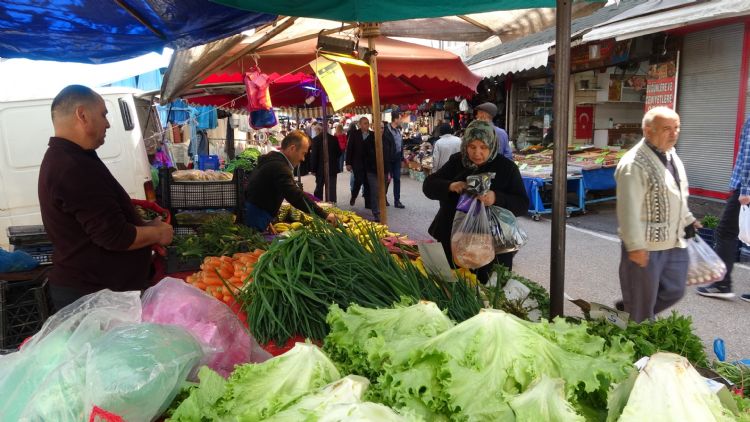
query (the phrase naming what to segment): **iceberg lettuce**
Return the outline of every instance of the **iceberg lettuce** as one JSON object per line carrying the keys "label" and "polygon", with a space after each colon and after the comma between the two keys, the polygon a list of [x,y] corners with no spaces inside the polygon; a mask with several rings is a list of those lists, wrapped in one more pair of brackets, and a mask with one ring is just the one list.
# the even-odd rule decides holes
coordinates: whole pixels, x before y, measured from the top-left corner
{"label": "iceberg lettuce", "polygon": [[515,415],[515,422],[563,421],[568,422],[583,422],[586,420],[581,415],[577,414],[570,404],[566,399],[564,389],[564,381],[560,379],[554,379],[543,375],[536,383],[523,393],[512,399],[509,404]]}
{"label": "iceberg lettuce", "polygon": [[[632,355],[620,350],[608,354],[601,340],[585,333],[585,329],[569,325],[570,334],[564,330],[567,323],[535,324],[496,310],[484,310],[476,316],[434,337],[428,339],[408,352],[391,357],[391,364],[379,378],[385,402],[398,409],[402,406],[411,406],[426,418],[451,416],[471,420],[498,420],[513,413],[507,402],[529,388],[534,381],[543,375],[562,379],[565,383],[566,396],[573,396],[597,392],[606,396],[611,384],[625,378],[631,370]],[[590,345],[576,344],[587,341]]]}
{"label": "iceberg lettuce", "polygon": [[[709,387],[705,380],[692,366],[686,358],[672,353],[657,353],[651,356],[647,364],[640,372],[632,387],[627,402],[618,420],[624,422],[651,420],[666,421],[697,422],[715,421],[719,422],[736,420],[731,412],[723,407],[718,397]],[[618,416],[610,413],[610,421]]]}

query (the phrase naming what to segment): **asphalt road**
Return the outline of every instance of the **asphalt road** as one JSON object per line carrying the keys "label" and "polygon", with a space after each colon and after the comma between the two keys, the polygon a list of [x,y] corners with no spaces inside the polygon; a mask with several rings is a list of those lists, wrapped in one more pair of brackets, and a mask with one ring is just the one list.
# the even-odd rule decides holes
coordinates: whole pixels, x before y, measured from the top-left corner
{"label": "asphalt road", "polygon": [[[617,227],[613,203],[601,203],[594,206],[584,215],[574,215],[568,219],[566,234],[565,292],[571,297],[611,305],[621,296],[618,275],[620,247],[616,232]],[[684,298],[671,309],[692,317],[696,332],[704,342],[709,357],[713,358],[712,345],[714,338],[722,338],[725,342],[728,360],[750,358],[750,325],[743,319],[750,309],[750,304],[738,299],[726,300],[706,298],[697,295],[692,287],[688,287]],[[401,186],[401,202],[405,205],[405,209],[388,208],[388,223],[392,230],[406,235],[415,240],[431,239],[427,230],[438,208],[437,201],[428,200],[422,192],[422,183],[402,175]],[[524,216],[520,221],[529,236],[529,242],[514,258],[514,271],[527,278],[535,281],[549,289],[551,238],[551,221],[544,217],[538,222]],[[345,210],[350,209],[367,218],[372,216],[360,197],[353,208],[349,206],[349,173],[338,174],[338,207]],[[735,289],[736,293],[750,292],[750,268],[744,265],[736,265],[734,271]],[[580,308],[566,301],[565,315],[581,316]],[[302,178],[305,190],[310,192],[314,191],[314,177],[307,176]],[[389,189],[388,200],[393,203],[392,193]]]}

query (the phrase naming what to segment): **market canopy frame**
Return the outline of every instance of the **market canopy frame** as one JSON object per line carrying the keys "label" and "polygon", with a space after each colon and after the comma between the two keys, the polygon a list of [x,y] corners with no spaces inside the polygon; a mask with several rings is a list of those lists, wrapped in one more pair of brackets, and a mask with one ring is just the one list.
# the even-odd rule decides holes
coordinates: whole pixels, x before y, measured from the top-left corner
{"label": "market canopy frame", "polygon": [[164,48],[183,49],[202,44],[263,25],[277,19],[274,14],[243,11],[204,0],[116,0],[112,1],[90,0],[5,0],[0,3],[0,58],[19,58],[100,64],[124,60],[152,52],[161,53]]}

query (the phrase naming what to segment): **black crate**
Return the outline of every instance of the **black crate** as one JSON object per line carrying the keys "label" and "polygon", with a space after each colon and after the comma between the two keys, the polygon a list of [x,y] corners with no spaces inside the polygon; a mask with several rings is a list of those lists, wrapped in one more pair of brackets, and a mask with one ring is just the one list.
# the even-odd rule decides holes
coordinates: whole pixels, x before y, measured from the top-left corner
{"label": "black crate", "polygon": [[51,244],[43,225],[24,225],[22,226],[11,226],[7,228],[7,234],[10,244],[14,246],[34,245],[43,244]]}
{"label": "black crate", "polygon": [[176,221],[176,215],[183,210],[226,209],[235,215],[235,222],[243,222],[244,198],[242,185],[247,179],[242,169],[235,170],[232,181],[210,182],[186,181],[174,181],[168,169],[162,168],[160,172],[160,180],[161,206],[168,209],[172,217],[172,224],[178,234],[194,234],[195,226],[181,225]]}
{"label": "black crate", "polygon": [[15,349],[27,338],[37,333],[49,316],[52,309],[47,291],[47,283],[46,274],[37,279],[24,281],[10,281],[0,280],[0,349]]}
{"label": "black crate", "polygon": [[201,258],[190,257],[186,259],[177,254],[176,248],[172,247],[167,247],[166,268],[166,273],[169,274],[180,272],[193,271],[198,271],[202,262]]}

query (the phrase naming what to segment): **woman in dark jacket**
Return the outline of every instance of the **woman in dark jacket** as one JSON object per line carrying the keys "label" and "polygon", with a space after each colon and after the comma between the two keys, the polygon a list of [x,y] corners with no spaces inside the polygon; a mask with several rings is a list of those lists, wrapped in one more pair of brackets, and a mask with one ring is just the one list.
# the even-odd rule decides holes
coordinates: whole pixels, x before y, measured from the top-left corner
{"label": "woman in dark jacket", "polygon": [[[429,233],[442,244],[449,262],[453,264],[451,249],[451,234],[456,208],[460,194],[467,188],[466,180],[468,175],[491,172],[496,174],[491,183],[491,190],[477,198],[486,206],[495,205],[509,210],[516,216],[524,215],[528,212],[529,200],[518,168],[515,163],[502,156],[497,154],[498,141],[492,126],[486,122],[474,120],[466,129],[462,138],[461,151],[451,156],[448,162],[435,173],[427,177],[423,185],[423,192],[429,199],[438,200],[440,207],[429,229]],[[514,252],[497,255],[493,262],[477,270],[478,279],[485,284],[494,265],[499,262],[511,269]]]}

